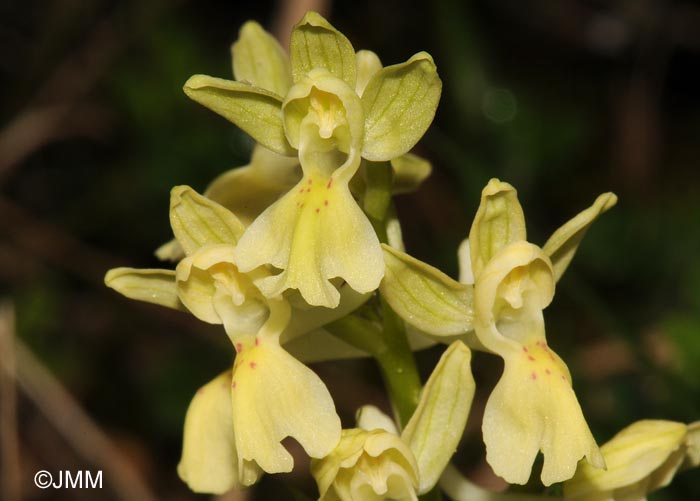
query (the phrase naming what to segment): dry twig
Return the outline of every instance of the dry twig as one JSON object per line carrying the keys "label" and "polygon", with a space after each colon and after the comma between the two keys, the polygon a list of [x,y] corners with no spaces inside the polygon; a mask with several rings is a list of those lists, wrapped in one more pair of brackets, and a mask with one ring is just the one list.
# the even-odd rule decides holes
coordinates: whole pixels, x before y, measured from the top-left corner
{"label": "dry twig", "polygon": [[36,405],[52,424],[71,445],[75,451],[92,464],[104,471],[104,481],[110,484],[120,499],[149,501],[156,498],[130,463],[123,456],[109,438],[82,408],[79,404],[31,351],[19,338],[15,343],[17,367],[17,381],[22,390]]}
{"label": "dry twig", "polygon": [[16,371],[14,351],[14,309],[10,302],[1,302],[0,307],[0,448],[0,457],[1,461],[0,474],[0,498],[9,500],[21,498],[21,478],[17,421],[17,394],[15,382]]}

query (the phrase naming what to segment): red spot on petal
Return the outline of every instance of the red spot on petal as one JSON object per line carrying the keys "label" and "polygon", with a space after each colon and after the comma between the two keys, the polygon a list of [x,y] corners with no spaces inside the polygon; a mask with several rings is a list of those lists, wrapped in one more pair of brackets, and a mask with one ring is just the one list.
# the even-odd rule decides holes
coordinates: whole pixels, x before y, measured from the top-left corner
{"label": "red spot on petal", "polygon": [[255,341],[255,346],[258,346],[259,344],[259,340],[256,336]]}
{"label": "red spot on petal", "polygon": [[324,200],[324,206],[328,206],[328,200]]}
{"label": "red spot on petal", "polygon": [[304,192],[304,188],[302,187],[299,191],[299,193],[303,193]]}
{"label": "red spot on petal", "polygon": [[311,185],[313,181],[311,180],[313,179],[308,179],[307,183],[310,185]]}
{"label": "red spot on petal", "polygon": [[253,369],[255,368],[257,364],[256,363],[251,361],[249,364],[250,368]]}
{"label": "red spot on petal", "polygon": [[320,211],[320,208],[316,208],[315,211],[317,213],[321,212]]}
{"label": "red spot on petal", "polygon": [[306,191],[307,193],[311,192],[311,188],[307,188]]}
{"label": "red spot on petal", "polygon": [[549,354],[549,358],[553,361],[556,361],[554,356],[551,354]]}
{"label": "red spot on petal", "polygon": [[235,347],[236,351],[236,352],[240,353],[243,349],[242,343],[236,343]]}
{"label": "red spot on petal", "polygon": [[565,376],[564,375],[560,375],[560,376],[562,380],[566,380]]}
{"label": "red spot on petal", "polygon": [[533,356],[529,355],[528,354],[528,358],[530,361],[534,361],[536,360]]}
{"label": "red spot on petal", "polygon": [[232,388],[235,389],[237,385],[236,381],[233,381],[231,385]]}
{"label": "red spot on petal", "polygon": [[551,371],[548,369],[545,370],[545,371],[547,375],[551,375]]}
{"label": "red spot on petal", "polygon": [[201,388],[197,391],[197,395],[200,395],[204,393],[205,392],[205,388],[203,387]]}
{"label": "red spot on petal", "polygon": [[535,372],[532,372],[531,377],[532,380],[536,380],[537,378],[537,376]]}
{"label": "red spot on petal", "polygon": [[524,352],[528,352],[528,348],[524,346],[523,345],[523,350]]}
{"label": "red spot on petal", "polygon": [[333,178],[330,178],[327,184],[327,189],[330,189],[332,185],[333,182]]}

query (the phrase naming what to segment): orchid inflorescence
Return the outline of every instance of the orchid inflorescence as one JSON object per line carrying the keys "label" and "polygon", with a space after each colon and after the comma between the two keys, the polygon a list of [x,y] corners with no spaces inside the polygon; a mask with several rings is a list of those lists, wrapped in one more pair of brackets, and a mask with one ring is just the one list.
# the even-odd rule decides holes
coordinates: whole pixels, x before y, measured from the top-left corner
{"label": "orchid inflorescence", "polygon": [[[159,258],[176,262],[175,269],[114,268],[106,274],[105,284],[128,297],[186,311],[205,322],[222,325],[235,350],[234,363],[195,394],[186,415],[179,476],[195,492],[220,493],[253,485],[266,473],[290,472],[294,467],[293,457],[281,442],[292,436],[312,459],[311,468],[322,500],[415,499],[440,487],[451,499],[519,498],[519,494],[493,494],[469,482],[449,462],[463,435],[476,386],[470,370],[472,349],[492,354],[503,359],[504,371],[486,404],[482,426],[487,461],[496,475],[515,485],[529,482],[536,455],[543,453],[541,481],[546,486],[562,481],[565,499],[643,499],[648,492],[668,484],[677,470],[700,465],[700,425],[657,420],[636,422],[599,448],[578,402],[567,365],[547,342],[543,312],[553,299],[556,286],[593,221],[617,203],[614,193],[601,194],[592,205],[555,231],[542,247],[528,242],[524,215],[513,186],[493,178],[485,188],[469,234],[459,249],[459,281],[406,254],[391,195],[415,190],[430,173],[430,162],[410,152],[432,122],[441,93],[441,82],[431,55],[422,52],[397,65],[384,66],[373,51],[355,51],[348,39],[317,13],[309,11],[293,30],[289,58],[275,39],[255,22],[246,22],[232,48],[234,81],[196,74],[184,85],[186,95],[237,125],[256,141],[250,164],[221,174],[202,195],[185,185],[171,191],[170,218],[174,239],[157,250]],[[394,411],[393,419],[371,405],[360,408],[354,425],[344,428],[326,384],[303,362],[372,355],[380,364]],[[449,345],[423,386],[410,351],[438,343]]]}

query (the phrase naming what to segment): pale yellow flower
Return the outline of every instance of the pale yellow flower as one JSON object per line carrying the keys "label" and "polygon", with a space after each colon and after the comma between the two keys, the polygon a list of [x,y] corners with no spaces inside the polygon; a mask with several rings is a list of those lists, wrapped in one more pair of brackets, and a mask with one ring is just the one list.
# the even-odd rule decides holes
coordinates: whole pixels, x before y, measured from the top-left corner
{"label": "pale yellow flower", "polygon": [[643,420],[632,424],[620,432],[600,448],[607,465],[607,470],[594,469],[584,462],[579,467],[575,476],[564,484],[564,498],[568,500],[591,501],[641,501],[646,499],[647,494],[668,485],[679,470],[685,467],[698,467],[697,455],[700,451],[697,443],[700,436],[700,422],[689,425],[665,420]]}
{"label": "pale yellow flower", "polygon": [[[349,41],[317,13],[309,12],[293,30],[291,48],[291,88],[281,76],[287,71],[268,35],[253,24],[247,24],[234,48],[234,72],[238,81],[228,81],[200,75],[193,76],[184,87],[188,95],[241,127],[262,145],[280,154],[298,156],[303,176],[291,190],[266,210],[250,225],[236,249],[236,260],[240,271],[249,272],[261,266],[273,266],[277,273],[259,280],[257,285],[264,294],[271,297],[295,288],[310,305],[338,306],[340,297],[337,287],[341,280],[360,293],[371,292],[377,288],[384,272],[382,253],[374,230],[350,192],[349,183],[364,160],[389,161],[402,157],[420,138],[432,120],[440,94],[441,84],[430,55],[418,53],[403,64],[383,68],[375,54],[367,52],[356,53]],[[425,162],[397,161],[394,168],[407,174],[410,184],[426,175]],[[262,45],[259,64],[249,62],[257,41]],[[269,60],[273,70],[259,70]],[[237,67],[236,58],[244,60]]]}
{"label": "pale yellow flower", "polygon": [[233,487],[239,488],[255,482],[262,471],[273,473],[292,471],[293,458],[281,443],[287,436],[296,439],[311,457],[322,457],[331,452],[340,439],[341,426],[330,394],[319,377],[280,346],[280,336],[291,329],[299,333],[312,329],[347,312],[347,304],[333,312],[308,309],[300,314],[304,320],[291,326],[293,308],[284,296],[264,296],[255,284],[255,280],[270,273],[262,268],[249,274],[241,272],[235,260],[235,247],[245,228],[229,210],[185,187],[175,187],[171,199],[171,224],[178,244],[186,254],[175,271],[119,269],[111,270],[106,277],[106,284],[129,297],[186,309],[205,322],[223,325],[236,351],[233,370],[204,387],[193,399],[185,424],[183,454],[178,473],[195,491],[219,493]]}

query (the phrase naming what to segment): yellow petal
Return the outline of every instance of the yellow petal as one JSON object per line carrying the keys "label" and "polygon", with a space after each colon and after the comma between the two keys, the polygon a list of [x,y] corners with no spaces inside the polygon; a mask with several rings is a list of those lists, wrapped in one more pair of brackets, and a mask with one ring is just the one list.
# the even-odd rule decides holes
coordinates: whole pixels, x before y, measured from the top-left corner
{"label": "yellow petal", "polygon": [[374,405],[365,405],[356,411],[356,419],[357,427],[367,431],[379,429],[398,436],[399,434],[396,424],[391,418]]}
{"label": "yellow petal", "polygon": [[696,421],[688,425],[688,431],[686,439],[687,451],[684,467],[692,468],[700,466],[700,421]]}
{"label": "yellow petal", "polygon": [[184,305],[198,318],[206,322],[216,324],[224,324],[227,333],[235,344],[237,336],[255,335],[267,321],[270,309],[268,302],[260,293],[250,277],[238,270],[233,259],[234,247],[229,245],[208,245],[182,260],[177,266],[176,275],[179,296]]}
{"label": "yellow petal", "polygon": [[126,297],[181,310],[185,310],[178,296],[175,280],[175,272],[171,270],[153,269],[138,269],[121,267],[109,270],[105,277],[105,285],[115,290]]}
{"label": "yellow petal", "polygon": [[192,254],[202,247],[209,244],[230,244],[235,245],[243,232],[244,227],[235,215],[219,204],[199,194],[189,186],[177,186],[171,189],[170,208],[170,220],[174,235],[186,254]]}
{"label": "yellow petal", "polygon": [[239,460],[236,450],[231,403],[231,371],[222,374],[199,390],[189,406],[185,420],[184,435],[182,456],[177,469],[179,477],[195,492],[221,494],[233,488],[240,488],[255,483],[263,472],[252,462],[241,462],[242,469],[239,473]]}
{"label": "yellow petal", "polygon": [[247,272],[267,263],[281,270],[279,274],[259,280],[255,283],[266,296],[274,296],[288,289],[298,289],[305,301],[312,305],[334,308],[338,305],[340,296],[331,279],[339,277],[346,281],[356,292],[367,293],[377,288],[384,272],[384,265],[381,247],[370,223],[353,198],[346,184],[336,181],[335,177],[318,176],[304,176],[301,182],[281,199],[270,207],[246,230],[236,249],[235,256],[240,270]]}
{"label": "yellow petal", "polygon": [[612,499],[625,499],[616,491],[625,488],[627,492],[636,487],[642,497],[653,490],[668,484],[682,462],[685,451],[684,442],[686,438],[687,429],[686,424],[661,420],[643,420],[632,424],[617,434],[601,448],[607,467],[606,471],[595,469],[586,464],[581,465],[573,478],[564,484],[564,492],[567,499],[593,499],[607,494]]}
{"label": "yellow petal", "polygon": [[291,145],[299,150],[299,158],[305,174],[313,174],[319,171],[328,176],[335,169],[349,171],[342,177],[348,181],[358,169],[360,162],[360,150],[363,138],[364,122],[364,114],[360,98],[348,84],[323,69],[317,68],[312,71],[289,90],[282,107],[283,111],[285,132]]}
{"label": "yellow petal", "polygon": [[343,430],[341,441],[332,453],[320,460],[314,460],[311,464],[311,471],[319,487],[321,501],[344,500],[380,501],[385,499],[400,500],[417,500],[416,492],[418,479],[417,467],[411,452],[398,436],[382,429],[367,431],[360,429]]}
{"label": "yellow petal", "polygon": [[482,192],[480,205],[472,225],[469,235],[470,254],[472,262],[473,277],[478,277],[484,267],[495,254],[508,245],[516,241],[526,240],[526,232],[524,214],[517,197],[517,192],[513,186],[494,178],[490,180]]}
{"label": "yellow petal", "polygon": [[417,190],[421,183],[432,173],[432,167],[429,161],[415,154],[407,153],[391,160],[391,165],[394,173],[392,190],[394,194],[410,193]]}
{"label": "yellow petal", "polygon": [[331,396],[322,381],[308,368],[284,351],[274,340],[257,338],[256,342],[243,346],[237,355],[234,368],[232,398],[234,423],[239,461],[247,460],[254,461],[265,471],[271,473],[292,471],[293,458],[280,442],[288,436],[300,443],[310,457],[319,458],[329,454],[335,447],[340,439],[341,427]]}
{"label": "yellow petal", "polygon": [[202,75],[194,75],[184,84],[184,91],[187,96],[235,124],[261,144],[266,147],[282,155],[291,155],[295,153],[287,141],[285,137],[281,111],[282,97],[272,92],[244,83]]}
{"label": "yellow petal", "polygon": [[233,71],[235,79],[272,92],[282,96],[286,94],[292,83],[290,62],[285,52],[275,38],[254,21],[247,21],[240,30],[239,38],[231,47]]}
{"label": "yellow petal", "polygon": [[469,241],[470,240],[466,239],[461,242],[461,243],[458,249],[459,282],[463,284],[474,284],[474,276],[472,268],[471,251]]}
{"label": "yellow petal", "polygon": [[474,294],[475,320],[476,333],[480,341],[489,349],[504,356],[511,352],[519,352],[520,346],[544,339],[544,323],[541,311],[552,301],[554,293],[554,281],[551,263],[539,247],[524,241],[517,241],[504,248],[491,259],[481,273],[477,276]]}
{"label": "yellow petal", "polygon": [[355,58],[356,62],[356,71],[357,79],[355,89],[358,95],[362,96],[364,90],[371,79],[383,66],[377,54],[369,50],[361,50],[356,52]]}
{"label": "yellow petal", "polygon": [[442,84],[431,56],[424,51],[413,56],[404,63],[386,67],[375,73],[362,94],[362,100],[365,116],[365,136],[362,156],[373,161],[386,161],[407,153],[423,135],[432,121],[440,98]]}
{"label": "yellow petal", "polygon": [[349,40],[318,13],[309,11],[294,28],[291,38],[290,51],[293,76],[295,82],[301,80],[307,73],[316,68],[323,68],[336,77],[345,81],[349,86],[354,88],[356,79],[355,52]]}
{"label": "yellow petal", "polygon": [[541,341],[523,348],[520,353],[513,353],[504,357],[505,362],[503,375],[490,396],[485,408],[482,429],[487,451],[487,460],[495,472],[509,483],[524,484],[528,482],[535,457],[540,450],[545,457],[540,480],[546,485],[566,480],[574,475],[578,461],[585,455],[589,462],[598,468],[603,468],[605,463],[585,420],[572,387],[568,370],[564,362]]}
{"label": "yellow petal", "polygon": [[263,147],[256,145],[249,165],[232,169],[223,173],[212,181],[204,193],[206,197],[220,204],[235,214],[244,226],[249,226],[255,218],[297,183],[301,177],[301,171],[297,157],[290,157],[279,155]]}
{"label": "yellow petal", "polygon": [[617,201],[617,196],[613,193],[609,192],[601,195],[596,199],[592,206],[577,215],[554,232],[543,247],[544,252],[549,256],[553,264],[556,281],[562,276],[572,259],[579,245],[588,229],[597,218],[615,205]]}

